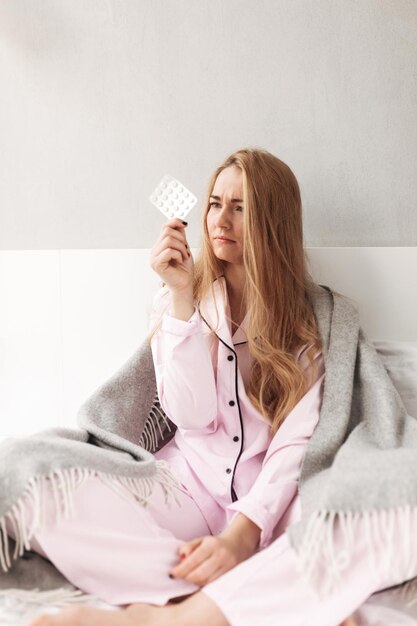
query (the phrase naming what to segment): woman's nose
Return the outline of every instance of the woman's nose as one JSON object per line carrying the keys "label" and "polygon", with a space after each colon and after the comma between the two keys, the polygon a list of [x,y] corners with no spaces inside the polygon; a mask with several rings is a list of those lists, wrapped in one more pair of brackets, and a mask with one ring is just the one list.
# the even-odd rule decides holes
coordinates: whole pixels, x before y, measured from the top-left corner
{"label": "woman's nose", "polygon": [[217,213],[216,218],[216,224],[217,226],[226,225],[230,225],[230,217],[228,214],[227,207],[225,206]]}

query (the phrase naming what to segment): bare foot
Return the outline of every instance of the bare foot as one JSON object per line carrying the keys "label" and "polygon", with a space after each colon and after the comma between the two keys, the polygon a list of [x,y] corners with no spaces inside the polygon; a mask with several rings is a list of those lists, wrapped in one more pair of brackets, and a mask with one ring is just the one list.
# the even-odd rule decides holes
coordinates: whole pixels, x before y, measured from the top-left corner
{"label": "bare foot", "polygon": [[105,610],[87,606],[79,605],[64,608],[60,613],[39,615],[26,626],[134,626],[136,620],[125,610]]}
{"label": "bare foot", "polygon": [[162,607],[139,603],[128,605],[126,609],[112,610],[105,610],[87,606],[68,607],[56,614],[50,615],[39,615],[26,626],[178,626],[230,626],[216,604],[203,593],[195,593],[182,602],[170,604]]}
{"label": "bare foot", "polygon": [[124,609],[114,610],[105,610],[87,606],[67,607],[58,613],[51,615],[41,615],[32,620],[28,626],[166,626],[164,625],[175,626],[176,623],[187,624],[178,610],[179,604],[167,605],[163,607],[138,603],[129,605]]}
{"label": "bare foot", "polygon": [[221,626],[231,626],[215,603],[207,596],[203,593],[197,593],[188,595],[185,600],[177,603],[169,604],[163,607],[140,604],[132,604],[127,609],[134,621],[128,626]]}

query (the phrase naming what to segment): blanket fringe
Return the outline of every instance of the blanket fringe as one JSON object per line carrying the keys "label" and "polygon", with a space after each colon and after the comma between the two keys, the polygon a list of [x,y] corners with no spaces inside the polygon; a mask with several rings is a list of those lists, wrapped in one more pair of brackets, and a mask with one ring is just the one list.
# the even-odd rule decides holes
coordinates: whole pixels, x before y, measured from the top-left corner
{"label": "blanket fringe", "polygon": [[85,594],[80,590],[72,590],[63,588],[47,591],[41,591],[37,588],[29,590],[24,590],[13,588],[0,591],[0,620],[2,624],[18,625],[32,623],[33,619],[46,612],[50,613],[49,609],[59,610],[65,607],[73,605],[87,604],[95,606],[100,606],[100,602],[96,597]]}
{"label": "blanket fringe", "polygon": [[[321,598],[333,593],[342,582],[342,575],[351,562],[354,552],[356,532],[359,520],[363,520],[367,539],[367,551],[366,556],[369,560],[375,579],[380,581],[397,579],[399,584],[416,576],[417,566],[417,545],[412,533],[417,523],[417,507],[406,506],[384,510],[376,510],[361,512],[339,512],[318,510],[310,517],[303,535],[300,546],[295,548],[298,572],[304,579],[315,596]],[[400,534],[400,549],[398,549],[398,536],[394,539],[394,531]],[[413,590],[417,589],[413,584]]]}
{"label": "blanket fringe", "polygon": [[[155,460],[156,469],[153,475],[149,477],[133,478],[116,475],[112,475],[87,468],[72,468],[60,470],[56,470],[48,475],[30,478],[22,495],[15,503],[7,513],[0,518],[0,562],[2,570],[6,573],[11,567],[11,558],[9,550],[9,539],[6,522],[9,522],[15,538],[15,549],[12,557],[14,561],[23,554],[25,550],[31,550],[30,539],[37,530],[45,525],[44,504],[45,489],[49,486],[53,495],[55,506],[56,520],[60,521],[63,515],[67,520],[74,515],[74,493],[88,478],[96,476],[119,495],[125,499],[137,502],[142,506],[146,506],[155,486],[159,485],[163,491],[167,506],[172,500],[180,507],[180,502],[177,497],[176,490],[179,486],[178,481],[167,462],[163,460]],[[28,510],[28,504],[31,509],[31,523],[30,527],[25,518],[25,514]]]}
{"label": "blanket fringe", "polygon": [[25,590],[14,588],[4,590],[0,590],[0,600],[5,609],[11,609],[16,610],[19,604],[27,610],[28,605],[37,606],[52,606],[61,607],[70,604],[97,601],[98,599],[96,596],[85,594],[80,590],[72,590],[64,588],[60,588],[52,590],[41,591],[37,588],[29,590]]}
{"label": "blanket fringe", "polygon": [[172,430],[168,419],[161,407],[159,401],[158,392],[156,392],[150,412],[147,420],[145,423],[142,434],[139,440],[139,445],[151,453],[155,452],[158,447],[160,441],[164,440],[164,427],[166,427],[170,433]]}

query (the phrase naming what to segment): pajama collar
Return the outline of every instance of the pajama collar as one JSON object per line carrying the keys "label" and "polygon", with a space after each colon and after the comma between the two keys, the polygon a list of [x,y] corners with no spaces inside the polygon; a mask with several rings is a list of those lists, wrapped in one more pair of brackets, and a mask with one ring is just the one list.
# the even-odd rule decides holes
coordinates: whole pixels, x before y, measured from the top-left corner
{"label": "pajama collar", "polygon": [[[217,305],[219,321],[217,327],[217,313],[211,293],[210,291],[202,299],[198,307],[199,314],[205,322],[215,333],[218,338],[231,349],[238,345],[244,344],[248,342],[246,333],[249,317],[249,312],[247,312],[241,324],[235,332],[232,338],[229,322],[226,317],[226,313],[230,317],[231,313],[230,308],[230,304],[228,299],[226,281],[224,275],[222,275],[213,280],[213,285],[215,301]],[[303,346],[293,351],[295,358],[299,359],[301,355],[307,347],[305,343]],[[222,284],[226,295],[223,295]]]}
{"label": "pajama collar", "polygon": [[[228,298],[226,282],[224,275],[222,275],[213,280],[214,302],[210,291],[203,298],[198,306],[199,313],[205,322],[215,333],[218,338],[230,348],[243,343],[247,343],[247,337],[246,332],[248,320],[248,311],[241,324],[232,336],[231,332],[230,323],[226,317],[231,315],[230,304]],[[216,302],[218,313],[218,324],[217,321],[217,314],[215,304]],[[222,284],[224,289],[225,295],[223,295]]]}

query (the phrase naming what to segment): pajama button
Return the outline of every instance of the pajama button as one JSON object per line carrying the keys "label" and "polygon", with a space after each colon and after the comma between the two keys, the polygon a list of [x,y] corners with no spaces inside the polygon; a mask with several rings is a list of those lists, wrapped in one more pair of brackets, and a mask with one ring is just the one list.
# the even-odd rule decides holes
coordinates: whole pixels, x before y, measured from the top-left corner
{"label": "pajama button", "polygon": [[233,441],[237,442],[238,440],[239,442],[239,437],[238,436],[234,436],[233,439]]}
{"label": "pajama button", "polygon": [[232,361],[233,360],[233,356],[231,355],[230,355],[227,357],[229,361]]}
{"label": "pajama button", "polygon": [[230,474],[231,472],[231,468],[227,468],[226,471],[226,473]]}
{"label": "pajama button", "polygon": [[229,400],[229,405],[232,406],[236,405],[235,404],[235,401],[231,400],[230,402]]}

